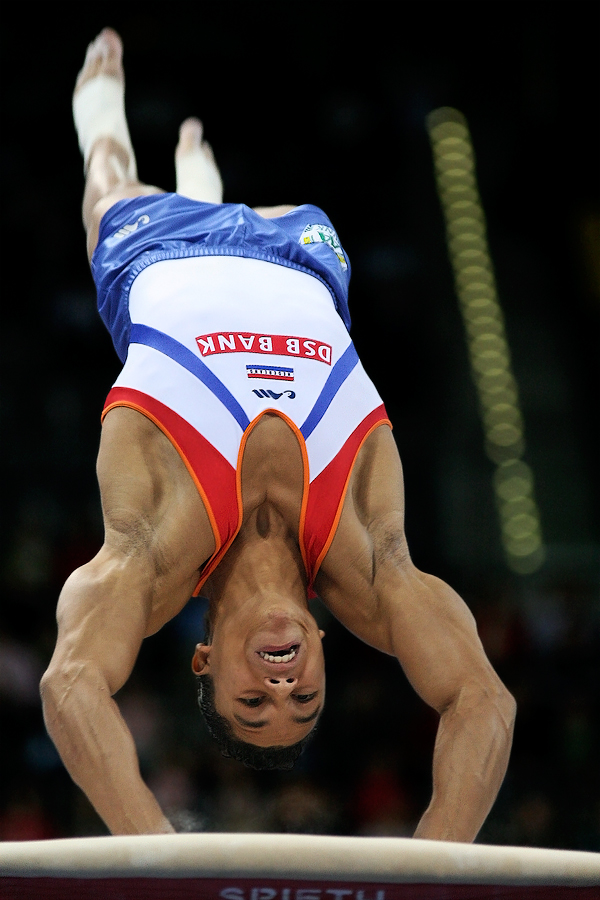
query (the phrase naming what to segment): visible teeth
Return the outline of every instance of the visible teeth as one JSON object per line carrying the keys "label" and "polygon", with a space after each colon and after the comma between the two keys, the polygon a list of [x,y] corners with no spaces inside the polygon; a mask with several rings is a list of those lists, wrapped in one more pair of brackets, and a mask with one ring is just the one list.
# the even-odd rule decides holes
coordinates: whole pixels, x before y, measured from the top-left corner
{"label": "visible teeth", "polygon": [[292,660],[297,655],[297,648],[293,647],[286,654],[271,654],[264,651],[259,651],[260,656],[267,661],[274,663],[286,663]]}

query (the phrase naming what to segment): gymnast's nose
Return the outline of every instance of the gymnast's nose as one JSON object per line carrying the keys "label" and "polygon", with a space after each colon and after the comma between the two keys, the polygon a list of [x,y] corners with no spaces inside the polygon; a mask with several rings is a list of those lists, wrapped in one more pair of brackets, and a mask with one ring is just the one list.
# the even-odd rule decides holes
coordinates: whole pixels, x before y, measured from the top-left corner
{"label": "gymnast's nose", "polygon": [[289,676],[285,677],[269,676],[265,678],[265,685],[272,690],[276,691],[279,696],[288,696],[293,691],[297,684],[297,678]]}

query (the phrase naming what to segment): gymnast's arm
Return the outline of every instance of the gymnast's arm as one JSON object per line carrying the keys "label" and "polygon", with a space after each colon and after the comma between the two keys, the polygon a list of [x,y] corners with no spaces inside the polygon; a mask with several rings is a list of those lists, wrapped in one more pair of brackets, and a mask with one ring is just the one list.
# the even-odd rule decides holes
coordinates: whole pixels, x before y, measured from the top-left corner
{"label": "gymnast's arm", "polygon": [[415,832],[415,837],[468,842],[475,838],[491,808],[503,779],[509,759],[516,703],[490,665],[477,634],[474,618],[457,593],[440,579],[417,570],[410,559],[403,528],[404,501],[401,465],[391,432],[383,426],[372,435],[347,496],[339,527],[315,587],[337,619],[365,642],[397,658],[417,693],[440,714],[433,761],[433,797]]}
{"label": "gymnast's arm", "polygon": [[[174,831],[154,797],[142,780],[133,739],[112,696],[125,683],[131,672],[147,627],[148,616],[143,591],[135,590],[130,565],[124,567],[122,558],[105,546],[92,561],[72,574],[63,588],[57,609],[58,639],[54,655],[41,683],[41,693],[46,726],[72,779],[83,791],[113,834],[161,833]],[[138,575],[138,587],[145,579],[141,570]],[[127,568],[127,579],[123,578],[123,568]]]}
{"label": "gymnast's arm", "polygon": [[417,693],[440,714],[433,759],[433,788],[432,799],[417,828],[414,837],[460,841],[474,841],[495,800],[507,768],[511,744],[515,710],[514,701],[492,668],[482,648],[471,613],[457,594],[439,578],[419,572],[406,558],[403,563],[394,565],[381,579],[380,594],[384,616],[388,623],[389,634],[387,650],[396,656]]}
{"label": "gymnast's arm", "polygon": [[113,834],[159,833],[173,830],[141,777],[133,739],[112,697],[124,684],[131,673],[143,639],[156,632],[185,606],[197,583],[199,565],[215,551],[212,529],[201,499],[179,455],[159,429],[150,420],[131,409],[117,408],[107,414],[103,426],[97,466],[105,529],[104,545],[94,558],[71,575],[62,590],[57,609],[58,637],[55,651],[41,686],[44,714],[48,730],[73,780],[82,788]]}

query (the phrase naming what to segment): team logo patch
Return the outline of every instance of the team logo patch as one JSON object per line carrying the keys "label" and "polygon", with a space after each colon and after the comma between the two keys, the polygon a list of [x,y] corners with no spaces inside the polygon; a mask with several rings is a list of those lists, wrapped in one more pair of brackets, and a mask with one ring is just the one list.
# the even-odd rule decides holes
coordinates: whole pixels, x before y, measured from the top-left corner
{"label": "team logo patch", "polygon": [[258,378],[294,381],[294,372],[293,368],[273,366],[262,366],[258,363],[253,365],[246,365],[247,378]]}
{"label": "team logo patch", "polygon": [[196,340],[202,357],[225,353],[238,353],[243,352],[250,353],[296,357],[316,360],[331,365],[332,361],[332,347],[327,343],[313,339],[301,337],[281,335],[272,335],[232,332],[234,333],[214,333],[197,336]]}
{"label": "team logo patch", "polygon": [[254,389],[253,393],[260,398],[274,399],[278,400],[284,395],[293,400],[297,396],[293,390],[286,390],[282,392],[275,392],[271,390],[263,389]]}
{"label": "team logo patch", "polygon": [[137,230],[139,226],[147,224],[150,220],[149,215],[143,214],[133,223],[127,224],[121,227],[112,237],[125,237]]}
{"label": "team logo patch", "polygon": [[346,271],[348,267],[340,241],[334,229],[329,226],[322,224],[312,224],[306,226],[299,239],[299,243],[303,244],[320,243],[326,243],[334,252],[338,259],[343,270]]}

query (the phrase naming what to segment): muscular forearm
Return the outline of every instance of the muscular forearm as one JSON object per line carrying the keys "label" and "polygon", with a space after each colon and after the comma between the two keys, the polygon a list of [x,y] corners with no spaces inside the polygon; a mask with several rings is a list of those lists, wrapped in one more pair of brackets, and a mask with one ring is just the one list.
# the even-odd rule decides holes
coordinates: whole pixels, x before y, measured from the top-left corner
{"label": "muscular forearm", "polygon": [[420,822],[414,836],[418,838],[470,842],[475,838],[491,808],[502,782],[507,767],[511,744],[515,706],[512,697],[498,682],[498,686],[486,689],[481,686],[464,688],[456,699],[442,714],[435,745],[433,767],[433,793],[431,802]]}
{"label": "muscular forearm", "polygon": [[172,832],[173,828],[165,817],[156,800],[141,778],[133,739],[101,675],[88,665],[71,663],[67,668],[50,670],[43,679],[42,686],[43,709],[47,728],[71,777],[82,789],[113,834],[140,834]]}

